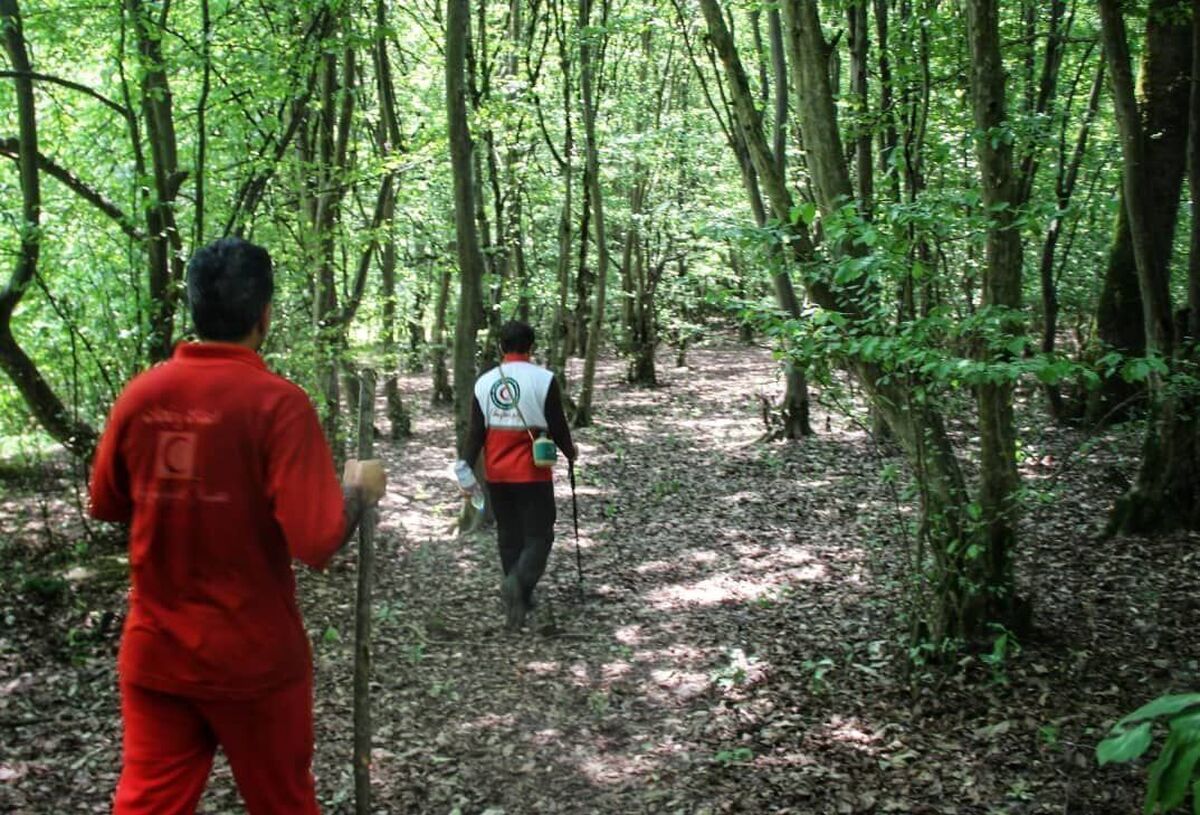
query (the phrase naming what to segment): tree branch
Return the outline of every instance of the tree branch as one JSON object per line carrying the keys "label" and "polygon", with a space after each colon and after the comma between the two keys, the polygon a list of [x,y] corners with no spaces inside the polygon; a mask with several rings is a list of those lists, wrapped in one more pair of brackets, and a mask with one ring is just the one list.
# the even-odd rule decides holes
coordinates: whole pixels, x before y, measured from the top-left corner
{"label": "tree branch", "polygon": [[[56,179],[117,223],[128,236],[140,242],[145,239],[144,233],[135,226],[133,222],[119,206],[109,200],[101,193],[44,154],[39,152],[36,158],[39,167],[42,171]],[[19,140],[15,138],[0,138],[0,155],[19,162],[20,158]]]}
{"label": "tree branch", "polygon": [[36,81],[47,82],[78,91],[92,97],[116,112],[126,119],[133,119],[133,114],[130,109],[87,86],[67,79],[47,74],[29,71],[0,70],[0,78],[25,78]]}

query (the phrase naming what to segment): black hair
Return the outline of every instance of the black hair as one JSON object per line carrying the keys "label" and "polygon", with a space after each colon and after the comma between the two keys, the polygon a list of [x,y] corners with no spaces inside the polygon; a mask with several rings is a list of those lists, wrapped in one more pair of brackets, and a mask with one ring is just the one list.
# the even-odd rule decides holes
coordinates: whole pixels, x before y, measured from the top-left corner
{"label": "black hair", "polygon": [[237,237],[226,237],[203,247],[192,256],[187,269],[187,295],[196,332],[200,339],[231,342],[246,338],[261,318],[272,297],[274,288],[271,258],[266,249]]}
{"label": "black hair", "polygon": [[501,326],[498,334],[501,351],[505,353],[527,354],[532,348],[535,341],[535,334],[533,328],[521,321],[512,320]]}

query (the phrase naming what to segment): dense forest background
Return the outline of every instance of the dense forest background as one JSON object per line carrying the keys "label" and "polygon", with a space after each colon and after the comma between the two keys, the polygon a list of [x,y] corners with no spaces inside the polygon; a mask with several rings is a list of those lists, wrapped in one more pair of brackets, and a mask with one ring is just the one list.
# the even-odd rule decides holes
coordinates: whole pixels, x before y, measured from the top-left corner
{"label": "dense forest background", "polygon": [[[313,395],[338,454],[348,453],[362,367],[380,371],[388,434],[401,443],[430,403],[453,408],[461,445],[473,379],[496,356],[495,331],[514,316],[536,325],[541,359],[561,377],[576,426],[590,427],[605,396],[596,373],[615,363],[629,385],[651,388],[685,370],[691,354],[720,336],[771,350],[781,386],[750,413],[765,445],[791,449],[838,423],[869,438],[874,474],[887,489],[901,613],[894,623],[905,671],[1031,636],[1039,621],[1037,564],[1013,565],[1037,533],[1030,523],[1065,503],[1062,477],[1114,432],[1141,439],[1108,476],[1114,500],[1086,497],[1096,533],[1158,535],[1200,528],[1200,222],[1192,218],[1200,172],[1200,23],[1188,1],[788,0],[772,3],[708,0],[503,0],[387,3],[382,0],[118,0],[110,3],[0,0],[5,59],[0,75],[0,423],[0,457],[12,467],[64,460],[76,483],[120,386],[190,335],[181,281],[194,248],[230,234],[268,246],[277,269],[274,320],[263,356]],[[1058,427],[1072,442],[1055,460],[1032,437]]]}

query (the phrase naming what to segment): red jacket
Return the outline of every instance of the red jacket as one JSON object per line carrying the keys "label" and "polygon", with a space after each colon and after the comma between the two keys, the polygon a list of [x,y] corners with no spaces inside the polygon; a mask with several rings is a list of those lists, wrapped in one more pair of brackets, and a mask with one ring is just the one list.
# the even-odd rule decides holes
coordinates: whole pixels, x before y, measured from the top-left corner
{"label": "red jacket", "polygon": [[257,353],[234,344],[179,344],[173,358],[133,379],[113,407],[93,464],[90,512],[100,520],[131,523],[129,546],[132,587],[119,661],[122,680],[155,690],[200,698],[250,699],[306,675],[311,669],[311,651],[296,602],[292,557],[321,569],[338,549],[344,536],[343,496],[316,414],[303,390],[269,371]]}

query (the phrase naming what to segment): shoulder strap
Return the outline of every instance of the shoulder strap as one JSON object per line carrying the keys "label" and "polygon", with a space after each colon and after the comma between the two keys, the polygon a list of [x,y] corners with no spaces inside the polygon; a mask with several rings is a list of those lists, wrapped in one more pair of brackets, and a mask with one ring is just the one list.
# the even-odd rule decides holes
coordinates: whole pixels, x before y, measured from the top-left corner
{"label": "shoulder strap", "polygon": [[[530,437],[531,441],[537,441],[524,416],[519,403],[520,399],[519,390],[516,398],[514,401],[514,406],[523,425],[526,431]],[[504,372],[502,363],[498,363],[498,368],[502,380],[509,379]],[[516,382],[515,378],[513,381]]]}

